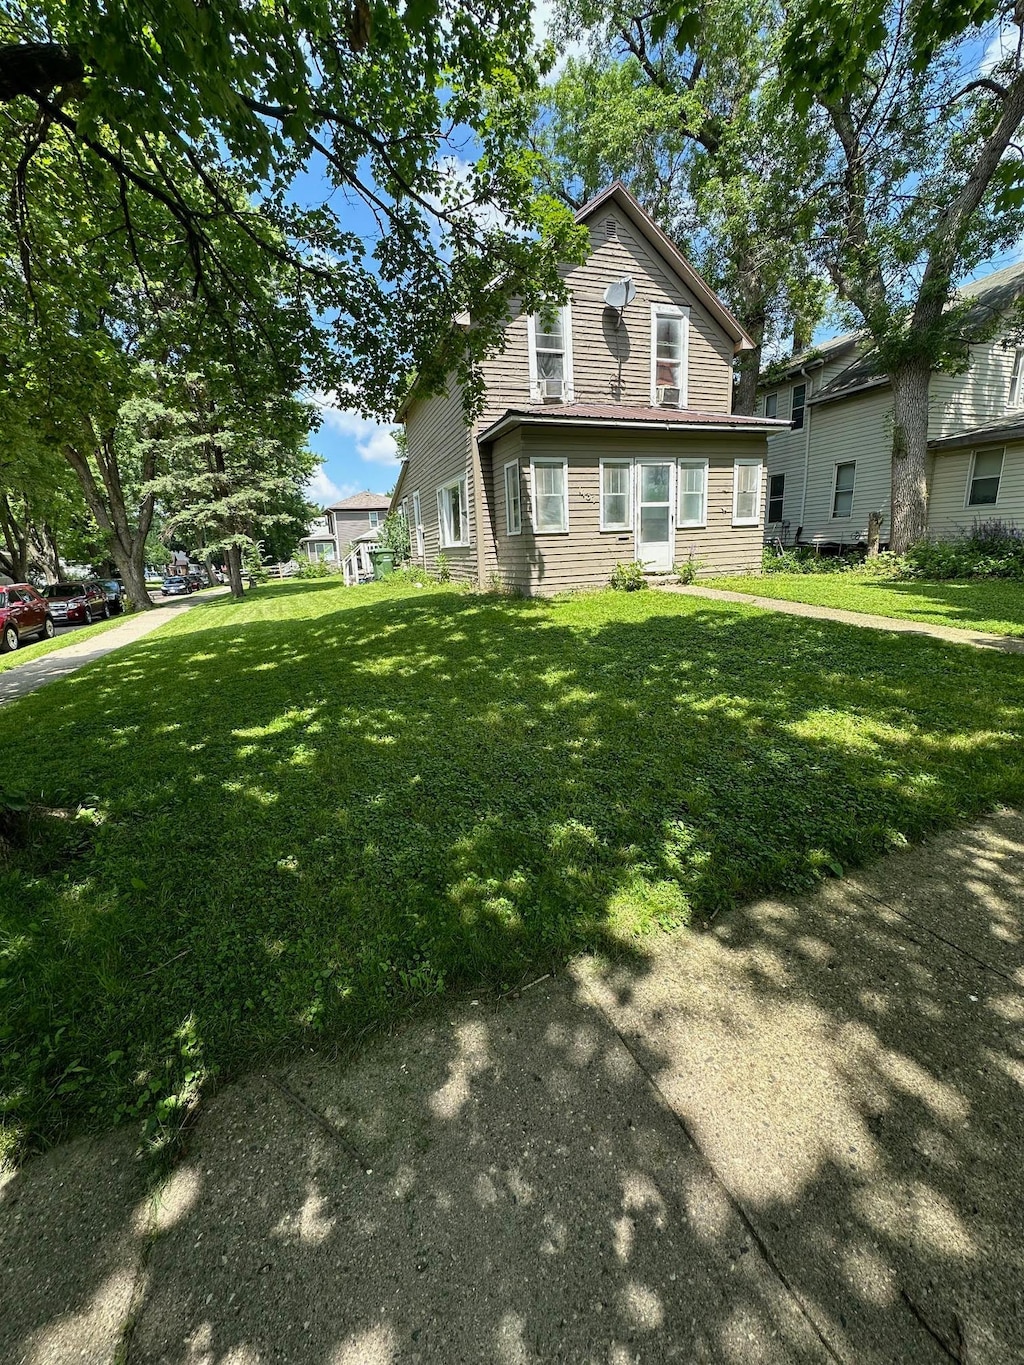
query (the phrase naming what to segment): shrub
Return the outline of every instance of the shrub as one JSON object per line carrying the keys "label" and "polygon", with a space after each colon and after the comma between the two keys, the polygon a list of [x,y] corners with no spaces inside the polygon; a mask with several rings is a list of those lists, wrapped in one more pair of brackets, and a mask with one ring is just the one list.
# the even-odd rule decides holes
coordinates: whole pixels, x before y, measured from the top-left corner
{"label": "shrub", "polygon": [[864,568],[865,562],[865,551],[854,549],[837,554],[823,554],[813,547],[794,547],[780,552],[771,546],[766,546],[763,551],[762,560],[763,572],[767,574],[779,573],[796,574],[845,573]]}
{"label": "shrub", "polygon": [[410,559],[410,536],[408,523],[400,511],[390,512],[380,524],[377,541],[378,548],[391,550],[394,556],[395,566],[399,565]]}
{"label": "shrub", "polygon": [[625,591],[645,590],[648,586],[642,561],[634,561],[629,563],[617,563],[612,573],[610,582],[613,589]]}
{"label": "shrub", "polygon": [[301,562],[295,576],[301,579],[316,579],[327,578],[340,572],[337,566],[323,558],[319,558],[313,561],[308,560]]}
{"label": "shrub", "polygon": [[705,567],[705,560],[696,557],[692,549],[687,560],[673,566],[673,570],[682,585],[692,584],[696,579],[701,568]]}
{"label": "shrub", "polygon": [[450,581],[451,577],[451,566],[449,557],[442,552],[436,555],[435,560],[435,575],[439,583],[446,583]]}
{"label": "shrub", "polygon": [[907,576],[945,580],[963,578],[995,577],[1024,581],[1024,531],[1020,528],[997,519],[973,523],[972,528],[949,540],[923,539],[908,549],[905,559]]}

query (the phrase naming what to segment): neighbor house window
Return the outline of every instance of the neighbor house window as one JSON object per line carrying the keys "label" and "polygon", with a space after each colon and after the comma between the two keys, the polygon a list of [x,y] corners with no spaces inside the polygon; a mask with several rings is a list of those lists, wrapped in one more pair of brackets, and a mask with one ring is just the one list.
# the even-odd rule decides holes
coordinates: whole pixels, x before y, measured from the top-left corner
{"label": "neighbor house window", "polygon": [[832,514],[833,518],[843,518],[852,516],[855,481],[856,462],[836,464]]}
{"label": "neighbor house window", "polygon": [[567,532],[568,528],[568,490],[567,461],[563,459],[534,459],[532,463],[533,515],[534,532],[543,533]]}
{"label": "neighbor house window", "polygon": [[506,527],[508,535],[518,535],[522,531],[520,474],[518,461],[514,461],[504,465],[504,477],[506,508]]}
{"label": "neighbor house window", "polygon": [[652,308],[651,335],[652,359],[652,386],[651,400],[653,405],[678,408],[687,406],[686,371],[688,314],[687,310],[671,305],[654,304]]}
{"label": "neighbor house window", "polygon": [[785,475],[781,473],[769,475],[769,482],[767,520],[769,524],[782,522],[783,518],[784,496]]}
{"label": "neighbor house window", "polygon": [[601,460],[601,476],[600,525],[601,531],[630,530],[632,525],[631,492],[632,469],[631,462]]}
{"label": "neighbor house window", "polygon": [[469,541],[467,486],[466,477],[438,488],[437,494],[440,536],[441,547],[468,546]]}
{"label": "neighbor house window", "polygon": [[422,514],[420,494],[418,490],[413,493],[412,498],[413,531],[417,556],[423,557],[424,552],[424,530],[422,522]]}
{"label": "neighbor house window", "polygon": [[760,459],[736,459],[734,467],[734,492],[732,525],[759,525],[762,463]]}
{"label": "neighbor house window", "polygon": [[765,417],[772,419],[777,418],[778,410],[778,391],[765,395]]}
{"label": "neighbor house window", "polygon": [[371,527],[378,527],[380,520],[380,516],[379,512],[371,510],[368,515],[369,517],[369,523]]}
{"label": "neighbor house window", "polygon": [[533,315],[529,321],[529,353],[531,396],[533,401],[546,402],[572,402],[571,309],[567,306]]}
{"label": "neighbor house window", "polygon": [[973,455],[971,473],[968,485],[967,507],[986,506],[994,505],[997,501],[1001,476],[1004,451],[1001,449],[975,451]]}
{"label": "neighbor house window", "polygon": [[684,528],[703,527],[706,523],[708,464],[707,459],[680,460],[678,468],[679,488],[678,525]]}
{"label": "neighbor house window", "polygon": [[1016,408],[1024,406],[1024,366],[1024,348],[1018,348],[1015,352],[1007,403],[1009,408]]}
{"label": "neighbor house window", "polygon": [[793,387],[791,416],[793,429],[798,430],[804,427],[804,412],[806,401],[806,384],[800,384]]}

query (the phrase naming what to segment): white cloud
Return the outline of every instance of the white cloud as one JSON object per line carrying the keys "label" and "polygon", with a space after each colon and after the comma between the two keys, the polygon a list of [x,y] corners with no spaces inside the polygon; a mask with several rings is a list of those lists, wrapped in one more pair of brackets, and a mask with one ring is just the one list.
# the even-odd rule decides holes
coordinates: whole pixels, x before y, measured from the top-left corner
{"label": "white cloud", "polygon": [[395,435],[397,428],[363,416],[355,409],[337,406],[338,394],[317,394],[312,397],[321,412],[324,426],[339,435],[351,440],[359,457],[368,463],[397,467],[399,463]]}
{"label": "white cloud", "polygon": [[354,485],[339,485],[334,483],[321,466],[310,478],[305,485],[305,492],[310,501],[327,506],[359,491]]}
{"label": "white cloud", "polygon": [[1011,23],[997,29],[987,44],[979,65],[980,74],[987,75],[1006,57],[1016,52],[1021,38],[1021,30],[1018,25]]}

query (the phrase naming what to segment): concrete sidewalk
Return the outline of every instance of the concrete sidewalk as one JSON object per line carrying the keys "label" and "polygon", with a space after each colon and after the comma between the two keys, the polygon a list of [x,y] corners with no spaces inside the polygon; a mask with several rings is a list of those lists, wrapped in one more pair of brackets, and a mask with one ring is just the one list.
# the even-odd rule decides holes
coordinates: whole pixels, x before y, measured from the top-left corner
{"label": "concrete sidewalk", "polygon": [[228,589],[218,588],[204,593],[200,598],[183,597],[161,601],[150,610],[129,616],[117,627],[68,645],[36,659],[28,660],[0,673],[0,705],[28,694],[152,632],[180,612],[225,593]]}
{"label": "concrete sidewalk", "polygon": [[336,1365],[562,1362],[847,1362],[852,1365],[960,1360],[986,1365],[1024,1359],[1024,1061],[1024,818],[1005,813],[794,901],[762,901],[722,918],[711,931],[642,941],[635,960],[609,965],[588,959],[563,978],[542,980],[513,1001],[465,1000],[374,1040],[347,1062],[315,1058],[228,1086],[210,1104],[158,1201],[145,1198],[128,1133],[65,1147],[29,1164],[0,1190],[0,1360],[16,1362],[119,1361],[126,1365],[251,1365],[282,1361]]}
{"label": "concrete sidewalk", "polygon": [[1024,639],[929,623],[874,615],[818,605],[701,586],[664,583],[658,585],[658,590],[685,595],[752,606],[801,617],[833,621],[849,625],[896,632],[921,634],[940,640],[1010,653],[1024,653]]}

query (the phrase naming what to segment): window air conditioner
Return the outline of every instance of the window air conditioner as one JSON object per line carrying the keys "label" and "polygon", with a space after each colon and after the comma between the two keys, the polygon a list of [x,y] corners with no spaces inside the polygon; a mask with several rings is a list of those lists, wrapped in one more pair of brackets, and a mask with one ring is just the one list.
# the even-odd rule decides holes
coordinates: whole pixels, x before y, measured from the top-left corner
{"label": "window air conditioner", "polygon": [[560,402],[563,398],[564,381],[560,378],[540,379],[540,394],[543,402]]}
{"label": "window air conditioner", "polygon": [[681,395],[679,386],[657,386],[656,390],[657,406],[668,406],[678,408],[680,404]]}

